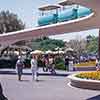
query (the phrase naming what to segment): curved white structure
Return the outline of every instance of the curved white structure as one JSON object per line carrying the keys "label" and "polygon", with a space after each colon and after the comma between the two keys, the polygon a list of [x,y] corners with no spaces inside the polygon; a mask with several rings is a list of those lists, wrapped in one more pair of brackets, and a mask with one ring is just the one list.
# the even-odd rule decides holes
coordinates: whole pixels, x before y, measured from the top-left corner
{"label": "curved white structure", "polygon": [[99,23],[100,15],[99,11],[100,9],[99,10],[100,4],[100,0],[69,0],[72,1],[78,4],[91,8],[93,10],[94,14],[90,15],[90,17],[81,19],[79,20],[80,19],[76,19],[76,21],[72,20],[72,21],[57,23],[57,24],[50,25],[38,27],[31,29],[26,29],[21,31],[13,32],[5,34],[0,35],[0,44],[3,46],[7,46],[16,42],[23,40],[28,40],[34,38],[40,37],[42,36],[53,35],[57,34],[73,32],[85,30],[96,28],[100,28],[100,21]]}
{"label": "curved white structure", "polygon": [[[60,34],[60,31],[58,32],[57,33],[55,29],[53,32],[52,28],[56,26],[57,27],[62,26],[60,25],[65,25],[73,23],[79,22],[83,20],[85,20],[91,18],[94,14],[95,13],[91,13],[90,15],[80,18],[72,20],[66,21],[67,22],[62,22],[54,24],[44,26],[32,28],[33,29],[26,29],[14,32],[5,33],[0,35],[0,44],[6,46],[10,45],[19,41],[32,39],[35,38],[43,36],[51,35]],[[61,30],[61,33],[63,33],[63,30]],[[50,32],[49,30],[50,28]]]}

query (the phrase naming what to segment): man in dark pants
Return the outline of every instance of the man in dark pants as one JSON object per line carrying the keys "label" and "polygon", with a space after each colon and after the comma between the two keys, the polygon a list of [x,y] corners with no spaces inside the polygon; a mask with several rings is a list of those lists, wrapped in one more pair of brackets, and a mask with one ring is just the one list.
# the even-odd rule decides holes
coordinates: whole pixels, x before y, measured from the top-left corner
{"label": "man in dark pants", "polygon": [[69,59],[67,55],[65,58],[65,69],[68,70],[69,70]]}
{"label": "man in dark pants", "polygon": [[1,84],[0,85],[0,100],[9,100],[4,96],[3,91]]}

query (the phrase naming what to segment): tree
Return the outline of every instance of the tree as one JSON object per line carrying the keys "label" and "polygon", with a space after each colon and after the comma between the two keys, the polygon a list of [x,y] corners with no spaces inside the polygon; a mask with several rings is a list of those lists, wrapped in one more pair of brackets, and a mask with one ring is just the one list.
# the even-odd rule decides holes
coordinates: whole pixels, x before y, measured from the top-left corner
{"label": "tree", "polygon": [[[20,20],[16,14],[12,13],[11,13],[8,11],[1,11],[0,14],[0,34],[6,33],[9,32],[17,31],[25,28],[25,24]],[[6,47],[4,48],[2,48],[1,52],[3,55],[3,52],[8,48]]]}
{"label": "tree", "polygon": [[71,47],[69,48],[75,49],[73,50],[77,53],[77,57],[78,57],[82,54],[86,52],[86,41],[83,39],[79,39],[81,40],[70,40],[70,41],[66,43],[66,48]]}
{"label": "tree", "polygon": [[47,50],[53,50],[58,47],[62,48],[63,46],[64,48],[64,42],[61,40],[50,39],[47,37],[42,37],[44,38],[39,38],[35,40],[32,41],[32,49],[38,49],[46,51]]}
{"label": "tree", "polygon": [[87,43],[87,52],[90,53],[97,53],[98,51],[98,38],[99,37],[91,36],[91,41]]}
{"label": "tree", "polygon": [[19,18],[18,20],[18,16],[16,14],[12,13],[11,13],[8,11],[1,11],[0,14],[0,32],[1,34],[4,33],[15,31],[17,31],[25,28],[25,24],[23,24],[23,23]]}

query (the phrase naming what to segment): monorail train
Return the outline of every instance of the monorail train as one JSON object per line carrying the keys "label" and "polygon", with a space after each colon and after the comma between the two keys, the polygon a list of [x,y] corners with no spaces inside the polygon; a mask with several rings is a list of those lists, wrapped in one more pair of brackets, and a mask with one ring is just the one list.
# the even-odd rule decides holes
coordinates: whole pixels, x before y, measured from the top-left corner
{"label": "monorail train", "polygon": [[60,11],[59,12],[59,9],[57,13],[50,13],[46,15],[46,14],[43,15],[38,18],[38,25],[41,26],[52,24],[54,23],[67,21],[79,18],[84,17],[92,13],[92,10],[89,8],[82,6],[79,5],[78,7],[74,7],[76,6],[72,7],[66,8]]}

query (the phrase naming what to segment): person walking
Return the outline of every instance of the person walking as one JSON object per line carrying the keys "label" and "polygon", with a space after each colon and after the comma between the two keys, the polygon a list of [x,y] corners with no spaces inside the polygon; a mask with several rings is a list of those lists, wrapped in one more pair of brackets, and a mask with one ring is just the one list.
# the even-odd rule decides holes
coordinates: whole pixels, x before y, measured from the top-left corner
{"label": "person walking", "polygon": [[19,56],[17,61],[16,64],[16,68],[18,76],[18,79],[20,82],[22,74],[24,66],[24,64],[21,56]]}
{"label": "person walking", "polygon": [[31,65],[32,76],[33,80],[39,81],[38,80],[38,71],[37,60],[37,56],[34,54],[32,54]]}
{"label": "person walking", "polygon": [[43,56],[41,60],[42,62],[42,67],[44,72],[46,72],[46,67],[45,60],[45,56]]}
{"label": "person walking", "polygon": [[1,83],[0,84],[0,100],[9,100],[4,96],[3,92],[3,89]]}
{"label": "person walking", "polygon": [[69,57],[67,55],[65,58],[65,69],[68,70],[69,70]]}
{"label": "person walking", "polygon": [[69,71],[73,71],[74,67],[74,63],[73,60],[74,62],[74,57],[70,57],[69,60]]}
{"label": "person walking", "polygon": [[49,57],[49,70],[52,74],[56,74],[55,69],[55,59],[53,55]]}
{"label": "person walking", "polygon": [[49,69],[49,59],[48,55],[45,55],[45,59],[44,59],[46,70],[45,69],[46,73]]}

